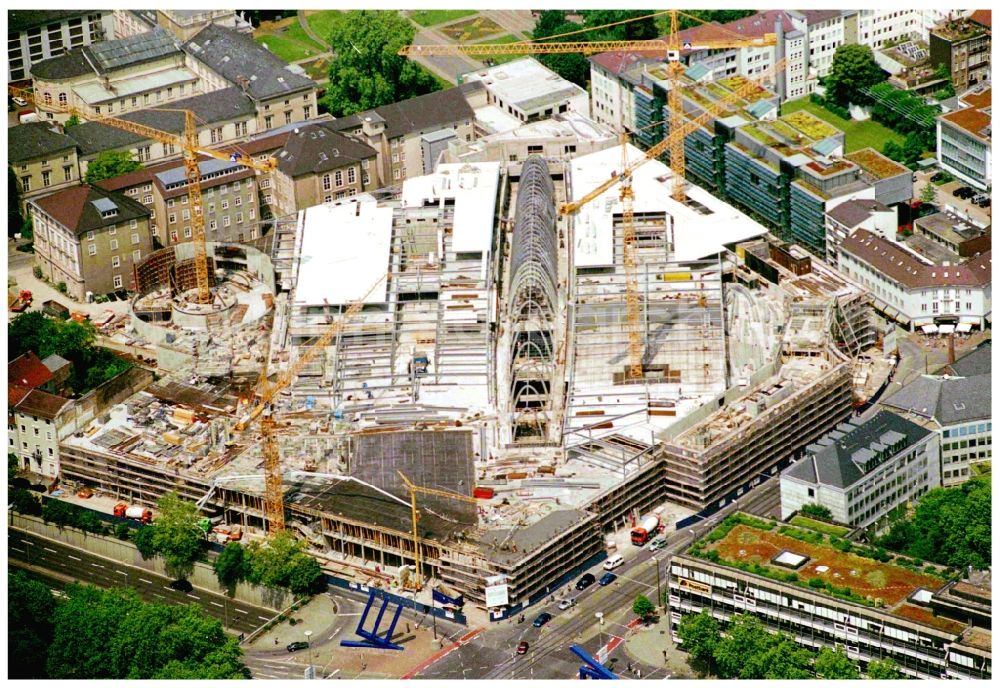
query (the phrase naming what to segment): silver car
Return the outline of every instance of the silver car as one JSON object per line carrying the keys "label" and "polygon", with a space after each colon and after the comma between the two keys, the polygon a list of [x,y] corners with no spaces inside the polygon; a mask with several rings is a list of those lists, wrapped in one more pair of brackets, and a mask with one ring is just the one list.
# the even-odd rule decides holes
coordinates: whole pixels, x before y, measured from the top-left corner
{"label": "silver car", "polygon": [[576,602],[575,598],[568,598],[561,601],[558,605],[558,610],[565,610],[575,606]]}
{"label": "silver car", "polygon": [[659,537],[652,541],[647,547],[648,551],[654,552],[667,546],[667,539],[663,537]]}

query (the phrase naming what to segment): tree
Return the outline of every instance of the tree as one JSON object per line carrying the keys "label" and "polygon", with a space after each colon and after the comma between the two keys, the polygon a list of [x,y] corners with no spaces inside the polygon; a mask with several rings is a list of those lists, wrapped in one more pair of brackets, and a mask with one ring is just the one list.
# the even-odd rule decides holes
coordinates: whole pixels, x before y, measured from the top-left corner
{"label": "tree", "polygon": [[204,551],[204,540],[202,532],[198,527],[200,516],[198,508],[195,503],[181,499],[176,492],[168,492],[157,501],[158,516],[150,527],[153,533],[151,541],[157,552],[163,557],[168,570],[177,577],[182,577],[190,573],[194,562],[201,557]]}
{"label": "tree", "polygon": [[131,153],[124,151],[105,151],[100,153],[88,165],[84,180],[88,184],[94,184],[100,181],[129,173],[142,168],[141,163],[132,157]]}
{"label": "tree", "polygon": [[9,502],[14,511],[21,514],[38,516],[42,514],[42,506],[37,496],[29,490],[22,488],[14,488],[9,491],[8,496]]}
{"label": "tree", "polygon": [[937,199],[937,188],[932,182],[927,182],[921,191],[920,198],[921,201],[928,204],[933,204]]}
{"label": "tree", "polygon": [[890,658],[872,661],[868,665],[866,674],[868,679],[875,680],[892,680],[903,679],[904,677],[897,667],[894,661]]}
{"label": "tree", "polygon": [[935,71],[934,77],[945,81],[941,88],[933,95],[938,101],[953,97],[955,93],[950,70],[947,63],[941,62]]}
{"label": "tree", "polygon": [[645,596],[640,594],[635,597],[632,607],[632,611],[639,617],[644,620],[654,615],[656,611],[656,606]]}
{"label": "tree", "polygon": [[244,556],[244,549],[238,542],[230,542],[216,558],[213,566],[219,583],[225,587],[229,588],[245,578],[246,572],[246,562]]}
{"label": "tree", "polygon": [[892,160],[899,162],[903,160],[903,152],[901,147],[893,141],[889,140],[884,144],[882,152],[884,155]]}
{"label": "tree", "polygon": [[816,518],[829,520],[832,519],[832,513],[829,508],[818,504],[806,504],[801,507],[800,512],[806,516],[811,516]]}
{"label": "tree", "polygon": [[[580,12],[584,19],[584,27],[593,29],[590,40],[649,40],[657,38],[659,34],[652,10],[585,10]],[[608,24],[618,24],[607,28],[599,28]],[[623,24],[616,23],[631,20],[636,20]]]}
{"label": "tree", "polygon": [[19,471],[19,461],[17,455],[13,453],[8,453],[8,485],[12,485]]}
{"label": "tree", "polygon": [[902,150],[903,163],[912,169],[917,169],[919,161],[924,151],[923,137],[919,134],[914,132],[907,135]]}
{"label": "tree", "polygon": [[132,613],[136,611],[141,603],[134,591],[122,589],[102,590],[88,586],[68,585],[65,590],[67,598],[57,606],[53,618],[54,628],[53,639],[48,651],[47,666],[49,677],[53,679],[89,679],[112,678],[113,650],[116,635],[121,624]]}
{"label": "tree", "polygon": [[860,679],[856,663],[849,659],[842,649],[833,650],[825,647],[819,651],[814,664],[814,668],[818,677],[825,679]]}
{"label": "tree", "polygon": [[310,594],[321,590],[324,584],[323,572],[317,561],[306,552],[305,543],[297,539],[289,533],[283,532],[272,537],[265,543],[253,542],[243,551],[245,578],[251,582],[269,587],[284,587],[299,595]]}
{"label": "tree", "polygon": [[21,213],[21,185],[12,166],[8,164],[8,236],[11,237],[20,232],[24,223],[24,219]]}
{"label": "tree", "polygon": [[849,104],[859,102],[859,95],[861,90],[885,80],[886,75],[876,62],[870,47],[859,44],[844,44],[836,49],[829,72],[826,78],[827,97],[843,107],[847,107]]}
{"label": "tree", "polygon": [[758,618],[745,614],[741,614],[734,617],[726,629],[727,635],[716,643],[714,657],[720,678],[762,678],[759,667],[752,665],[751,660],[761,654],[765,647],[764,642],[768,634]]}
{"label": "tree", "polygon": [[143,526],[138,528],[132,536],[132,541],[138,551],[145,561],[157,555],[158,551],[154,541],[154,529],[150,526]]}
{"label": "tree", "polygon": [[322,591],[325,584],[325,579],[322,568],[316,559],[304,552],[299,552],[291,561],[288,574],[288,588],[295,595],[307,595]]}
{"label": "tree", "polygon": [[714,664],[714,652],[720,637],[720,625],[707,611],[703,611],[698,614],[683,616],[678,626],[678,635],[682,640],[684,648],[694,660],[703,663],[710,671]]}
{"label": "tree", "polygon": [[64,124],[64,130],[80,124],[80,121],[78,116],[74,114],[70,116]]}
{"label": "tree", "polygon": [[741,676],[741,678],[779,680],[800,680],[812,678],[813,674],[811,667],[814,654],[808,650],[798,645],[786,635],[782,634],[768,636],[762,640],[763,650],[757,660],[747,663],[756,668],[755,674]]}
{"label": "tree", "polygon": [[331,61],[327,90],[322,102],[329,112],[337,118],[435,91],[439,87],[433,76],[416,63],[398,55],[399,49],[412,43],[416,28],[396,11],[380,10],[352,10],[335,14],[329,39],[335,58]]}
{"label": "tree", "polygon": [[[581,53],[567,53],[565,54],[549,54],[536,56],[541,63],[564,78],[582,87],[586,86],[590,71],[589,62]],[[580,31],[583,27],[565,20],[566,12],[562,10],[546,10],[541,13],[533,31],[532,35],[535,40]],[[573,35],[555,39],[551,42],[578,41],[591,40],[588,33],[577,33]]]}
{"label": "tree", "polygon": [[8,679],[35,679],[48,678],[45,670],[46,654],[53,635],[53,614],[56,604],[50,589],[42,583],[31,579],[23,572],[15,570],[8,575]]}
{"label": "tree", "polygon": [[43,505],[41,515],[45,523],[53,523],[59,527],[72,526],[76,524],[76,510],[74,506],[66,502],[56,499],[47,499]]}
{"label": "tree", "polygon": [[[678,18],[679,29],[683,30],[707,23],[716,22],[720,24],[726,24],[757,13],[757,10],[702,10],[683,10],[684,14],[680,14]],[[660,34],[667,35],[670,30],[670,16],[665,14],[656,17],[656,24]]]}

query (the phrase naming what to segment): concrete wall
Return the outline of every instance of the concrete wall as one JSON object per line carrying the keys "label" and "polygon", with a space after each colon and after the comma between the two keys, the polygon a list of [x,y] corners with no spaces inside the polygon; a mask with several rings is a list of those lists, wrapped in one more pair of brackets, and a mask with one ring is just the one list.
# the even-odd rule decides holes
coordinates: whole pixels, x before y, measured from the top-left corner
{"label": "concrete wall", "polygon": [[[52,524],[45,524],[41,518],[11,513],[9,523],[10,527],[30,532],[83,550],[95,555],[118,561],[126,565],[142,568],[163,576],[171,577],[160,556],[145,562],[133,544],[113,538],[84,532],[73,528],[59,528]],[[195,586],[217,594],[227,595],[232,599],[254,605],[279,610],[286,608],[294,600],[290,592],[243,583],[237,585],[232,595],[218,584],[212,565],[198,561],[188,579]]]}

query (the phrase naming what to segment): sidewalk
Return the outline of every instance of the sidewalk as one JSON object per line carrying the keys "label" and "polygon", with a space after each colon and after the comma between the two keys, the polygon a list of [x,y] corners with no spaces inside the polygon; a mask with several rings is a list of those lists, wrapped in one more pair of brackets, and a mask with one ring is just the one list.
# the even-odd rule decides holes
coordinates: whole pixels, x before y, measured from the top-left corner
{"label": "sidewalk", "polygon": [[[648,627],[638,626],[625,640],[625,651],[632,659],[645,665],[652,669],[665,669],[668,678],[695,678],[694,673],[688,665],[686,654],[678,649],[673,643],[670,632],[669,614],[663,614],[657,623]],[[643,669],[642,673],[645,677],[648,673]]]}
{"label": "sidewalk", "polygon": [[319,645],[330,636],[336,624],[343,625],[343,620],[338,618],[336,602],[326,594],[316,596],[302,607],[289,615],[297,621],[294,626],[287,621],[280,623],[273,628],[262,633],[247,646],[253,650],[284,649],[290,642],[306,640],[305,631],[312,631],[312,645]]}

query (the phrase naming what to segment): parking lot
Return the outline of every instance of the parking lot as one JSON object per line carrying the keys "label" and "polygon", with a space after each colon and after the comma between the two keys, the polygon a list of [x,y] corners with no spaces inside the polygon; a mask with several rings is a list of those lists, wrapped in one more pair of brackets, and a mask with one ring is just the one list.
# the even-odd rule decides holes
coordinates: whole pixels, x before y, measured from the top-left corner
{"label": "parking lot", "polygon": [[[937,199],[936,203],[942,210],[951,209],[961,215],[966,216],[978,224],[984,225],[991,224],[991,207],[981,208],[974,204],[971,198],[959,198],[952,194],[959,188],[970,186],[959,180],[955,180],[937,187]],[[914,198],[919,198],[924,184],[929,183],[929,179],[933,176],[933,172],[917,173],[917,181],[914,185]],[[974,189],[977,194],[982,193]]]}

